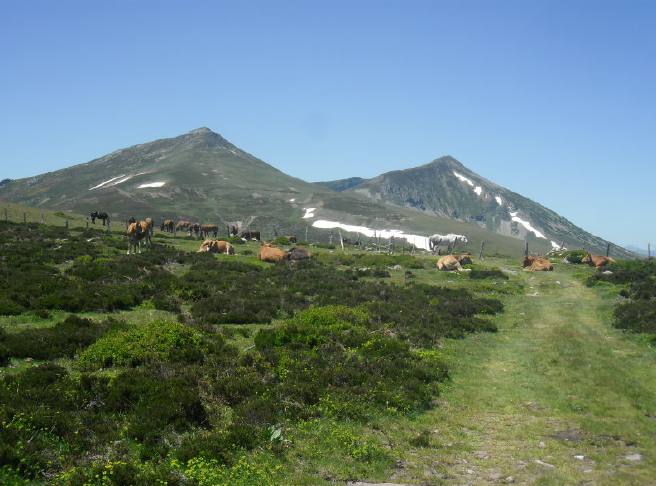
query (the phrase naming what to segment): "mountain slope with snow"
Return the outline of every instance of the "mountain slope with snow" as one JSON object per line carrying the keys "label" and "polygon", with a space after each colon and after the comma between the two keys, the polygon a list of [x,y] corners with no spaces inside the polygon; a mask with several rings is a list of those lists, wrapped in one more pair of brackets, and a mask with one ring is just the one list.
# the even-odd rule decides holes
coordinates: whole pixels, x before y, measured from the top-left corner
{"label": "mountain slope with snow", "polygon": [[[453,157],[445,156],[425,165],[404,170],[388,172],[376,177],[362,181],[343,190],[343,194],[354,193],[376,201],[413,209],[424,213],[472,223],[493,232],[519,239],[533,238],[555,248],[564,247],[583,247],[596,252],[605,251],[608,242],[587,232],[553,211],[535,202],[482,177],[467,168]],[[627,251],[613,244],[614,255],[629,256]],[[325,187],[331,187],[330,183],[323,183]]]}

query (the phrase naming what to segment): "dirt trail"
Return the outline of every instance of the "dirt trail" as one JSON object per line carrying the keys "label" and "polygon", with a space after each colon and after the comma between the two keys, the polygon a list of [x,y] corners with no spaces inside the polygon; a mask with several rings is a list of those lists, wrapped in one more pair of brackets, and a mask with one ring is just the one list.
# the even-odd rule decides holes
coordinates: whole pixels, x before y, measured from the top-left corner
{"label": "dirt trail", "polygon": [[510,298],[503,315],[498,318],[499,333],[474,336],[448,346],[453,380],[442,392],[439,407],[419,419],[413,428],[430,429],[433,438],[430,447],[408,451],[404,467],[392,478],[396,482],[439,484],[656,484],[656,351],[609,327],[611,300],[602,298],[597,290],[587,288],[567,270],[557,272],[519,275],[526,283],[525,295]]}

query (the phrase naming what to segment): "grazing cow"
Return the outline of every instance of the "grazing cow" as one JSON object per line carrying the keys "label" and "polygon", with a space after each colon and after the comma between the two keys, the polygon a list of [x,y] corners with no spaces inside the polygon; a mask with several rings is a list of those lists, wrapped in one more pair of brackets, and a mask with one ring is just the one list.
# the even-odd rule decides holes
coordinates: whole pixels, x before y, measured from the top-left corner
{"label": "grazing cow", "polygon": [[132,249],[133,254],[137,252],[141,254],[141,248],[142,240],[145,240],[145,243],[152,247],[151,235],[152,233],[152,227],[153,223],[151,218],[145,218],[147,220],[129,223],[127,234],[129,242],[127,255],[129,255]]}
{"label": "grazing cow", "polygon": [[289,250],[288,255],[289,260],[296,261],[310,259],[311,255],[305,248],[299,247],[294,247]]}
{"label": "grazing cow", "polygon": [[229,236],[234,237],[238,236],[239,234],[239,230],[238,226],[232,225],[228,225],[228,228]]}
{"label": "grazing cow", "polygon": [[191,222],[190,222],[186,220],[179,220],[175,225],[175,231],[178,232],[189,231],[190,225],[191,227]]}
{"label": "grazing cow", "polygon": [[109,215],[105,212],[101,212],[95,211],[90,213],[91,222],[95,225],[95,220],[97,219],[101,219],[104,227],[106,224],[110,219]]}
{"label": "grazing cow", "polygon": [[260,251],[258,257],[262,261],[273,263],[276,263],[290,259],[289,258],[289,253],[279,248],[273,246],[269,244],[265,244],[260,247]]}
{"label": "grazing cow", "polygon": [[533,271],[531,272],[540,271],[553,271],[553,266],[549,260],[545,258],[541,257],[533,256],[525,256],[522,263],[523,268],[527,271]]}
{"label": "grazing cow", "polygon": [[202,224],[200,230],[200,236],[204,238],[206,238],[211,234],[215,239],[218,235],[219,227],[215,224]]}
{"label": "grazing cow", "polygon": [[241,236],[242,239],[251,240],[255,240],[260,241],[260,231],[255,231],[247,230],[242,232],[240,236]]}
{"label": "grazing cow", "polygon": [[447,255],[439,258],[436,265],[438,270],[445,271],[461,271],[462,269],[461,263],[457,257],[453,255]]}
{"label": "grazing cow", "polygon": [[161,231],[166,232],[173,233],[175,225],[174,221],[170,219],[166,219],[164,220],[163,220],[160,226]]}
{"label": "grazing cow", "polygon": [[298,241],[296,236],[294,235],[290,235],[286,237],[288,239],[289,243],[294,243],[294,245]]}
{"label": "grazing cow", "polygon": [[234,247],[228,242],[221,240],[210,240],[208,239],[203,242],[197,252],[202,253],[202,252],[221,253],[225,254],[234,255],[235,253]]}
{"label": "grazing cow", "polygon": [[581,263],[588,264],[595,267],[599,269],[604,267],[610,263],[614,263],[616,261],[612,257],[593,255],[588,253],[582,258]]}
{"label": "grazing cow", "polygon": [[198,238],[200,236],[201,232],[201,225],[198,223],[192,223],[189,228],[189,235],[192,236],[192,232],[194,236]]}

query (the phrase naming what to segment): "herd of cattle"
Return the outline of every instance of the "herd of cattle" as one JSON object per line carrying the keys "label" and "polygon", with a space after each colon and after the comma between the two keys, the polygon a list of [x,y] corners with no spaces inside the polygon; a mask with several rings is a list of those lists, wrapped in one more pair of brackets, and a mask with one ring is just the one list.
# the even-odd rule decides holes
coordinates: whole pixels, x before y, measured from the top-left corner
{"label": "herd of cattle", "polygon": [[[447,271],[463,271],[462,265],[472,264],[473,261],[470,253],[464,253],[459,255],[455,254],[443,256],[439,258],[436,265],[438,270]],[[554,267],[552,263],[545,257],[526,255],[522,262],[522,267],[527,271],[535,272],[536,271],[553,271]],[[593,255],[588,253],[582,258],[581,263],[590,265],[598,269],[602,269],[607,265],[615,261],[612,257]]]}
{"label": "herd of cattle", "polygon": [[[129,218],[127,225],[128,249],[127,255],[141,253],[141,245],[152,246],[152,238],[154,223],[151,217],[138,221],[133,218]],[[265,243],[260,246],[259,259],[266,262],[296,261],[308,259],[312,256],[305,248],[295,247],[288,250],[284,250],[269,243]],[[207,252],[234,255],[235,251],[231,243],[227,241],[214,239],[205,239],[201,244],[197,252]],[[181,231],[190,231],[190,234],[196,232],[198,226],[198,233],[204,237],[212,235],[216,238],[218,234],[218,225],[197,225],[181,220],[175,227]],[[256,231],[244,231],[239,234],[244,239],[260,240],[260,233]],[[173,227],[173,220],[164,220],[160,228],[164,231]],[[229,229],[232,237],[237,235],[237,228],[233,226]],[[286,237],[290,243],[295,243],[297,239],[293,236]]]}
{"label": "herd of cattle", "polygon": [[[207,252],[234,255],[235,251],[233,246],[227,241],[216,239],[219,231],[219,226],[215,224],[200,224],[182,220],[176,223],[170,219],[164,219],[159,228],[164,232],[188,232],[190,236],[195,235],[205,239],[200,246],[198,252]],[[131,217],[127,222],[128,254],[141,252],[141,245],[152,246],[152,237],[154,225],[154,221],[150,218],[138,221]],[[268,243],[263,243],[260,247],[258,258],[262,261],[269,262],[296,261],[310,258],[310,254],[306,249],[299,247],[294,247],[289,250],[285,250]],[[442,255],[438,260],[436,266],[438,270],[447,271],[463,271],[462,267],[473,262],[472,257],[470,253]],[[553,264],[545,257],[525,255],[521,266],[527,271],[553,271]],[[616,260],[607,256],[594,255],[587,253],[580,262],[601,269]],[[231,237],[238,236],[245,240],[255,240],[260,241],[260,232],[248,230],[239,232],[238,227],[230,225],[228,230]],[[100,219],[104,222],[109,219],[106,213],[96,211],[90,214],[91,220]],[[296,243],[298,239],[294,236],[286,236],[290,243]],[[215,239],[208,239],[211,235]]]}

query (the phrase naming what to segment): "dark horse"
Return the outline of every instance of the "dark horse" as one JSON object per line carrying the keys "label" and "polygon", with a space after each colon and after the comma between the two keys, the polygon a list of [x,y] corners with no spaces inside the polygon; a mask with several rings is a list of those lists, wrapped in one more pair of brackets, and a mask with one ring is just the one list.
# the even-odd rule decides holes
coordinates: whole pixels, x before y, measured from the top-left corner
{"label": "dark horse", "polygon": [[109,215],[105,212],[101,212],[95,211],[91,213],[90,212],[90,217],[93,225],[94,224],[96,219],[101,219],[103,223],[103,226],[105,226],[107,221],[109,221]]}

